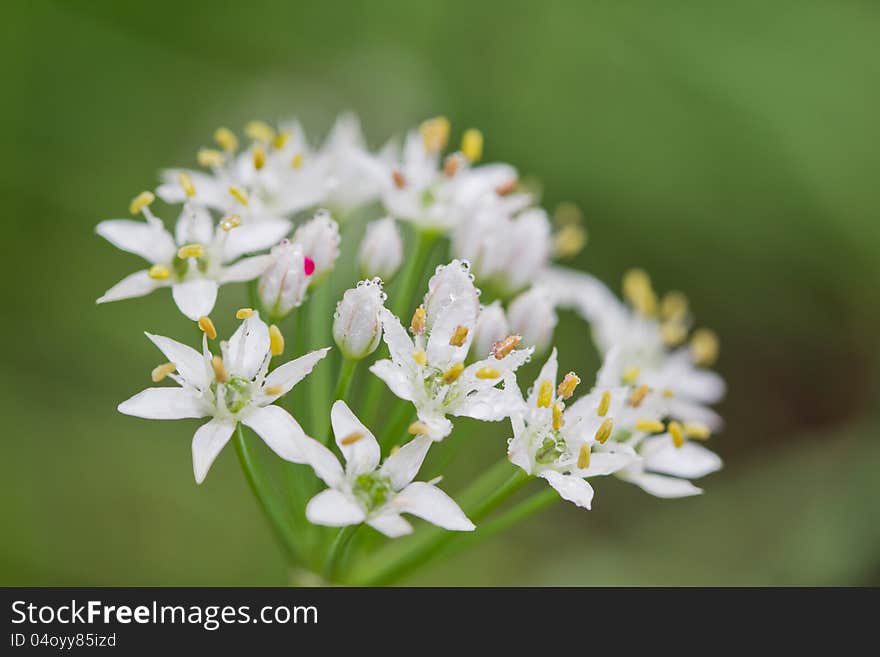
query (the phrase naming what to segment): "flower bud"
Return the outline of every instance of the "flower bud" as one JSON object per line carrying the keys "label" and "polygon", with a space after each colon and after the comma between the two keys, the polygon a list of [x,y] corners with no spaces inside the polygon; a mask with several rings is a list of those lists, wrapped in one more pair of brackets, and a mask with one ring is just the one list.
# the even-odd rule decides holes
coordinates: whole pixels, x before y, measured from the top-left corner
{"label": "flower bud", "polygon": [[390,281],[400,267],[403,257],[403,242],[399,231],[393,218],[387,217],[374,221],[367,225],[366,232],[359,250],[358,259],[362,274],[369,277],[378,276],[386,282]]}
{"label": "flower bud", "polygon": [[485,358],[492,352],[493,345],[511,333],[504,311],[499,301],[496,301],[482,309],[477,320],[471,347],[471,356],[477,360]]}
{"label": "flower bud", "polygon": [[303,302],[311,278],[308,274],[307,259],[300,245],[286,239],[271,249],[272,262],[260,277],[258,285],[258,295],[263,308],[275,320],[283,318]]}
{"label": "flower bud", "polygon": [[378,346],[382,333],[379,313],[383,306],[386,296],[382,289],[381,279],[375,278],[371,280],[360,281],[356,287],[347,290],[338,304],[334,315],[333,336],[344,357],[349,359],[360,360],[372,353]]}
{"label": "flower bud", "polygon": [[305,255],[309,257],[314,263],[314,272],[310,283],[314,284],[321,281],[325,275],[332,270],[339,255],[340,238],[338,225],[326,210],[319,210],[312,219],[297,228],[293,236],[293,241],[301,246]]}
{"label": "flower bud", "polygon": [[429,332],[433,326],[434,322],[441,313],[455,302],[460,303],[464,314],[459,323],[466,326],[472,326],[476,321],[479,311],[479,292],[474,285],[468,263],[454,260],[447,265],[439,265],[429,281],[427,293],[424,300],[424,306],[426,310],[426,325]]}
{"label": "flower bud", "polygon": [[551,344],[558,318],[548,290],[539,286],[534,286],[513,299],[508,307],[507,316],[511,331],[522,336],[522,346],[535,346],[536,353],[544,352]]}

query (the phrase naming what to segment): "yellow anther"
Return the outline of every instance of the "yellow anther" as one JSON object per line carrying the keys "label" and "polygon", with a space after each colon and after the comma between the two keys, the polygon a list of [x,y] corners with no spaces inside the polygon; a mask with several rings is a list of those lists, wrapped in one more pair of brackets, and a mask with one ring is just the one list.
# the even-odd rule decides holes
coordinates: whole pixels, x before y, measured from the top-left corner
{"label": "yellow anther", "polygon": [[670,291],[663,296],[660,303],[660,314],[663,319],[669,321],[683,321],[687,315],[689,305],[687,297],[681,292],[677,291]]}
{"label": "yellow anther", "polygon": [[226,151],[232,152],[238,148],[238,139],[232,131],[224,127],[219,127],[214,133],[214,139],[217,144]]}
{"label": "yellow anther", "polygon": [[231,215],[220,222],[220,227],[223,231],[228,232],[237,227],[241,225],[242,221],[239,215]]}
{"label": "yellow anther", "polygon": [[272,356],[279,356],[284,352],[285,344],[284,338],[279,328],[274,323],[269,327],[270,345],[270,352]]}
{"label": "yellow anther", "polygon": [[219,356],[214,356],[211,361],[212,367],[216,381],[220,383],[225,383],[229,381],[229,376],[224,364],[223,359]]}
{"label": "yellow anther", "polygon": [[636,366],[632,366],[625,369],[623,373],[621,378],[623,383],[627,385],[631,385],[639,378],[640,372],[640,368]]}
{"label": "yellow anther", "polygon": [[716,362],[720,349],[719,339],[713,330],[702,328],[695,331],[691,337],[690,346],[690,352],[692,360],[698,365],[704,367],[710,367]]}
{"label": "yellow anther", "polygon": [[583,212],[577,204],[569,201],[558,203],[554,211],[553,218],[555,224],[560,227],[572,225],[580,225],[583,221]]}
{"label": "yellow anther", "polygon": [[601,444],[603,444],[611,437],[613,430],[613,421],[611,418],[607,418],[601,423],[594,436],[595,440]]}
{"label": "yellow anther", "polygon": [[426,351],[419,349],[413,351],[412,356],[414,360],[417,364],[421,366],[425,366],[427,362],[427,356]]}
{"label": "yellow anther", "polygon": [[291,167],[295,169],[299,169],[303,165],[304,159],[304,155],[301,153],[296,153],[291,160]]}
{"label": "yellow anther", "polygon": [[455,329],[449,341],[449,345],[452,346],[459,347],[463,345],[467,337],[469,330],[466,326],[459,325]]}
{"label": "yellow anther", "polygon": [[628,401],[629,405],[635,408],[639,407],[651,389],[646,385],[641,385],[632,390]]}
{"label": "yellow anther", "polygon": [[403,173],[395,169],[392,173],[392,180],[394,184],[398,189],[402,189],[406,187],[407,182],[405,177]]}
{"label": "yellow anther", "polygon": [[135,215],[139,213],[146,207],[147,207],[154,202],[155,198],[154,194],[148,191],[144,191],[134,197],[130,203],[129,210],[132,215]]}
{"label": "yellow anther", "polygon": [[288,142],[290,137],[290,133],[286,131],[278,132],[272,142],[273,149],[280,150],[284,148]]}
{"label": "yellow anther", "polygon": [[225,160],[223,153],[215,149],[201,148],[197,154],[197,160],[200,166],[212,168],[221,166]]}
{"label": "yellow anther", "polygon": [[687,327],[679,321],[675,320],[669,320],[660,325],[660,331],[663,342],[668,346],[675,346],[681,344],[687,337]]}
{"label": "yellow anther", "polygon": [[579,377],[573,372],[568,372],[565,376],[557,388],[557,396],[563,400],[566,400],[570,398],[581,381]]}
{"label": "yellow anther", "polygon": [[187,198],[191,198],[195,196],[196,190],[192,180],[190,176],[185,172],[181,172],[178,177],[179,184],[180,184]]}
{"label": "yellow anther", "polygon": [[159,264],[154,264],[148,271],[148,275],[151,279],[158,280],[165,280],[171,277],[171,271],[167,266]]}
{"label": "yellow anther", "polygon": [[673,398],[675,395],[674,391],[668,388],[664,388],[661,393],[664,398],[669,399]]}
{"label": "yellow anther", "polygon": [[246,194],[240,187],[236,186],[229,186],[228,191],[241,205],[246,206],[249,204],[249,200]]}
{"label": "yellow anther", "polygon": [[493,379],[500,378],[501,372],[496,368],[488,366],[485,366],[478,369],[475,374],[476,378],[481,379]]}
{"label": "yellow anther", "polygon": [[250,308],[241,308],[236,311],[235,316],[237,320],[243,320],[252,317],[254,314],[254,310]]}
{"label": "yellow anther", "polygon": [[577,464],[578,469],[585,469],[589,468],[590,463],[591,451],[591,447],[587,444],[583,444],[580,448],[578,457]]}
{"label": "yellow anther", "polygon": [[553,237],[554,249],[554,254],[561,258],[571,258],[577,255],[585,246],[587,242],[587,232],[582,226],[570,224],[562,227]]}
{"label": "yellow anther", "polygon": [[458,154],[449,154],[444,161],[443,172],[446,177],[453,177],[458,171],[462,163],[461,156]]}
{"label": "yellow anther", "polygon": [[658,433],[664,431],[664,424],[658,420],[644,419],[638,419],[635,424],[635,427],[637,431],[649,433]]}
{"label": "yellow anther", "polygon": [[459,378],[461,374],[464,369],[464,363],[457,363],[452,366],[447,370],[443,373],[442,378],[443,382],[447,384],[452,384]]}
{"label": "yellow anther", "polygon": [[421,422],[417,421],[409,425],[407,430],[409,434],[414,435],[428,435],[430,431],[427,425]]}
{"label": "yellow anther", "polygon": [[210,340],[216,339],[217,333],[215,326],[212,320],[207,316],[202,316],[198,321],[198,326],[206,335]]}
{"label": "yellow anther", "polygon": [[506,196],[514,192],[518,185],[518,179],[512,178],[506,182],[501,184],[496,187],[495,191],[497,195],[502,196]]}
{"label": "yellow anther", "polygon": [[251,139],[256,141],[260,141],[268,144],[274,141],[275,137],[275,130],[265,122],[256,120],[247,123],[244,130],[245,134]]}
{"label": "yellow anther", "polygon": [[255,170],[261,170],[265,166],[266,162],[266,150],[260,145],[258,145],[253,148],[252,157]]}
{"label": "yellow anther", "polygon": [[427,315],[424,307],[420,306],[415,311],[412,317],[410,328],[412,333],[415,335],[423,334],[426,329],[426,319]]}
{"label": "yellow anther", "polygon": [[340,445],[346,446],[351,445],[361,440],[366,437],[366,433],[356,431],[349,434],[340,440]]}
{"label": "yellow anther", "polygon": [[389,450],[389,455],[393,455],[397,454],[400,450],[401,449],[400,445],[395,445]]}
{"label": "yellow anther", "polygon": [[548,379],[543,379],[539,384],[537,399],[536,403],[538,407],[549,408],[553,400],[553,382]]}
{"label": "yellow anther", "polygon": [[425,121],[421,124],[419,129],[425,149],[431,153],[436,153],[442,151],[446,146],[448,142],[450,131],[450,122],[445,116],[439,116]]}
{"label": "yellow anther", "polygon": [[610,391],[605,390],[602,395],[597,409],[597,414],[600,418],[606,416],[610,408],[611,400],[611,395]]}
{"label": "yellow anther", "polygon": [[482,157],[484,139],[481,131],[472,128],[467,130],[463,133],[461,145],[461,151],[470,162],[478,162]]}
{"label": "yellow anther", "polygon": [[205,249],[203,245],[199,243],[192,243],[179,247],[177,254],[178,258],[182,259],[193,258],[199,258],[203,257],[205,253]]}
{"label": "yellow anther", "polygon": [[170,374],[176,370],[176,364],[169,362],[160,365],[154,368],[151,373],[151,379],[155,384],[163,380]]}
{"label": "yellow anther", "polygon": [[493,346],[493,353],[497,361],[504,358],[520,344],[522,338],[518,335],[510,335],[494,343]]}
{"label": "yellow anther", "polygon": [[284,387],[281,385],[272,385],[274,386],[269,386],[263,389],[264,394],[271,396],[275,396],[279,395],[284,391]]}
{"label": "yellow anther", "polygon": [[668,423],[668,431],[676,448],[681,448],[685,443],[685,433],[681,424],[675,420]]}
{"label": "yellow anther", "polygon": [[699,440],[707,440],[711,435],[711,431],[708,426],[697,422],[685,422],[683,426],[684,432],[687,438]]}
{"label": "yellow anther", "polygon": [[640,314],[647,317],[651,317],[655,315],[657,310],[657,298],[652,286],[650,278],[644,270],[640,269],[630,269],[625,273],[623,281],[623,292],[625,297]]}
{"label": "yellow anther", "polygon": [[559,402],[555,402],[552,407],[552,426],[555,431],[559,431],[563,427],[564,423],[563,410],[564,412],[564,405]]}

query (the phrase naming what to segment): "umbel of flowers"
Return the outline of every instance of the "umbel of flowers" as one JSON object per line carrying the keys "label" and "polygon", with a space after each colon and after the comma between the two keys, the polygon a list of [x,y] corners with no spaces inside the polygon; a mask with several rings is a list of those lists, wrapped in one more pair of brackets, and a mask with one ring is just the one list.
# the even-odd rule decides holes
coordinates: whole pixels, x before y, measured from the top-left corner
{"label": "umbel of flowers", "polygon": [[[721,468],[721,460],[703,444],[723,423],[711,406],[724,395],[724,381],[711,370],[720,349],[714,332],[697,326],[685,295],[677,291],[658,296],[647,273],[633,268],[624,275],[622,300],[591,275],[558,264],[583,248],[587,237],[579,211],[567,203],[551,218],[511,164],[483,163],[483,133],[467,128],[454,149],[448,119],[432,118],[375,151],[368,149],[356,117],[344,114],[321,143],[310,142],[297,121],[247,124],[243,136],[221,127],[196,157],[199,168],[167,168],[155,190],[138,193],[128,207],[131,218],[100,221],[97,234],[145,262],[101,295],[99,303],[140,297],[167,288],[184,319],[178,335],[194,335],[187,321],[200,329],[200,345],[146,333],[163,357],[150,373],[153,385],[119,404],[120,413],[150,419],[203,418],[190,443],[194,477],[201,484],[226,445],[232,442],[246,478],[298,576],[314,581],[372,584],[393,583],[440,554],[464,532],[477,532],[470,544],[560,499],[590,510],[599,478],[611,476],[661,498],[684,497],[702,492],[692,481]],[[566,356],[553,346],[558,308],[576,311],[603,364],[594,378],[560,368]],[[474,483],[450,495],[441,488],[442,469],[453,457],[468,458],[468,441],[496,441],[499,463],[484,465]],[[215,312],[218,297],[228,295],[236,312]],[[404,515],[421,519],[441,529],[416,528]],[[533,491],[515,504],[509,499],[526,485]],[[402,547],[376,540],[376,533],[403,542]],[[268,445],[269,452],[254,451],[255,436]],[[525,368],[535,380],[525,387],[520,379]]]}

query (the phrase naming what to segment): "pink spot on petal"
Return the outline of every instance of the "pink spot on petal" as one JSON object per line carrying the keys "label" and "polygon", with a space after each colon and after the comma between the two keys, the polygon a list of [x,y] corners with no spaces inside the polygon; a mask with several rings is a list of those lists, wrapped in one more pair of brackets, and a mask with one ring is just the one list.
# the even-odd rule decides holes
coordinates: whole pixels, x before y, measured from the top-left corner
{"label": "pink spot on petal", "polygon": [[307,256],[304,259],[304,271],[307,276],[311,276],[315,270],[315,264],[314,260]]}

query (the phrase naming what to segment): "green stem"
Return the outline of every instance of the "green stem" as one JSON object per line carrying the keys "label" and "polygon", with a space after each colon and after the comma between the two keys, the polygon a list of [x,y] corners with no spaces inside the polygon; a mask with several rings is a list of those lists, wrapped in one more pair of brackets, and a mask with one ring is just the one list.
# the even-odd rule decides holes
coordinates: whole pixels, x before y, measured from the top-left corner
{"label": "green stem", "polygon": [[236,434],[233,440],[240,463],[246,479],[264,514],[267,518],[276,536],[292,563],[300,563],[301,559],[297,538],[288,523],[284,507],[250,448],[244,434],[242,426],[239,422]]}
{"label": "green stem", "polygon": [[[331,363],[325,362],[318,363],[310,376],[310,391],[311,425],[312,435],[318,438],[324,437],[329,429],[329,399],[331,382],[329,376],[328,368]],[[330,333],[327,329],[328,320],[329,280],[325,280],[314,292],[312,298],[308,304],[308,336],[310,349],[316,349],[326,345],[322,343],[329,338]]]}
{"label": "green stem", "polygon": [[380,446],[383,451],[387,450],[391,445],[403,435],[410,424],[412,419],[415,415],[415,411],[410,402],[401,400],[398,400],[394,410],[386,422],[386,428],[380,439]]}
{"label": "green stem", "polygon": [[393,306],[395,314],[403,319],[407,314],[413,302],[412,298],[422,277],[433,247],[439,235],[433,231],[417,230],[415,237],[415,246],[412,256],[407,259],[398,281],[395,293],[395,302]]}
{"label": "green stem", "polygon": [[354,359],[344,358],[340,370],[334,395],[334,400],[346,400],[350,389],[354,374],[358,365],[359,361]]}
{"label": "green stem", "polygon": [[326,579],[331,582],[335,582],[338,575],[339,567],[348,545],[352,538],[362,524],[343,526],[337,533],[329,549],[324,572]]}

